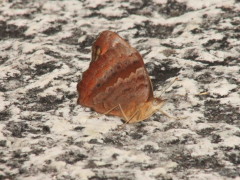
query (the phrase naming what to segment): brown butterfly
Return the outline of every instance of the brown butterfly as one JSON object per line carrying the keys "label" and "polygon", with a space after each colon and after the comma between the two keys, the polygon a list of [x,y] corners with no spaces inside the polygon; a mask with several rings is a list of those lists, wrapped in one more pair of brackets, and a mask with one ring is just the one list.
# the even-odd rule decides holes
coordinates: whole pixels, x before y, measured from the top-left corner
{"label": "brown butterfly", "polygon": [[100,113],[118,116],[124,119],[125,123],[135,123],[144,120],[148,118],[162,107],[165,100],[153,97],[153,90],[151,81],[144,65],[143,59],[137,50],[129,45],[124,39],[120,37],[117,33],[109,31],[102,31],[92,46],[92,59],[89,68],[83,73],[82,80],[78,83],[77,88],[79,95],[78,104],[91,108]]}

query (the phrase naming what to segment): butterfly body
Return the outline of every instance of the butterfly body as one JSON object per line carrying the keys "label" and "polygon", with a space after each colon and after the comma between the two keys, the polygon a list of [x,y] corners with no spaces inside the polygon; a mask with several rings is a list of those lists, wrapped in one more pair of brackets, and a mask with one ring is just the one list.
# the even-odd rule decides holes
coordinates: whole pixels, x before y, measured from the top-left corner
{"label": "butterfly body", "polygon": [[159,108],[163,105],[164,101],[153,97],[153,92],[151,82],[142,58],[138,51],[130,46],[127,42],[114,32],[108,31],[103,31],[94,43],[92,47],[92,60],[88,69],[83,74],[82,79],[78,84],[77,88],[79,93],[78,104],[91,108],[100,113],[105,113],[121,117],[127,122],[131,123],[141,121],[149,117]]}

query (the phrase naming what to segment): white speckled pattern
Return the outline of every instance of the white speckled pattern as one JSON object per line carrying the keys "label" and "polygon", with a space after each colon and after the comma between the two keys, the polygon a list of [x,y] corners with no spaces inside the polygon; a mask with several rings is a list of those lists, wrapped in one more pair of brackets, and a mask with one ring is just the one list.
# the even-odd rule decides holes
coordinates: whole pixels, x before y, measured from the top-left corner
{"label": "white speckled pattern", "polygon": [[[219,179],[240,179],[240,42],[240,0],[185,0],[143,1],[139,0],[119,1],[74,0],[70,1],[23,1],[8,1],[0,2],[0,142],[0,179],[49,180],[47,179],[70,180],[78,179],[83,180],[123,180],[192,179],[196,180]],[[154,93],[158,95],[163,87],[178,75],[179,79],[162,97],[169,100],[162,109],[175,116],[188,118],[178,120],[170,119],[158,113],[143,122],[127,125],[119,131],[118,126],[122,124],[121,120],[117,117],[108,116],[94,117],[95,113],[76,104],[77,98],[76,85],[89,64],[91,56],[91,46],[98,33],[104,30],[115,31],[139,51],[143,58],[153,83]],[[202,92],[209,92],[209,95],[195,95]]]}

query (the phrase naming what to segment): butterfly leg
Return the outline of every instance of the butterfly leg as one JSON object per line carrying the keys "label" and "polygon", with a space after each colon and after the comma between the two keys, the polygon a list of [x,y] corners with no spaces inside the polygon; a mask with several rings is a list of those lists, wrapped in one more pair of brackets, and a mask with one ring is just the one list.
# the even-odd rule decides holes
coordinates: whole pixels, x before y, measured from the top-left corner
{"label": "butterfly leg", "polygon": [[126,124],[130,122],[133,117],[135,116],[138,111],[138,109],[128,120],[128,118],[124,112],[120,104],[119,103],[119,107],[121,111],[121,112],[125,119],[125,123],[124,123],[121,125],[119,125],[118,130],[121,130]]}
{"label": "butterfly leg", "polygon": [[161,114],[162,114],[168,117],[168,118],[175,119],[179,119],[175,117],[170,115],[166,112],[161,109],[157,110],[161,112]]}
{"label": "butterfly leg", "polygon": [[118,105],[112,108],[103,114],[105,115],[109,113],[118,107],[120,105]]}
{"label": "butterfly leg", "polygon": [[136,110],[131,116],[124,124],[130,123],[130,122],[136,115],[139,111],[140,110]]}
{"label": "butterfly leg", "polygon": [[114,109],[119,107],[119,105],[115,106],[109,110],[102,114],[95,115],[94,117],[97,118],[103,115],[107,115],[109,113],[114,110]]}
{"label": "butterfly leg", "polygon": [[119,107],[120,110],[123,116],[127,121],[128,119],[128,118],[124,112],[122,108],[121,104],[118,104],[118,105],[114,107],[105,113],[103,114],[107,114],[116,108]]}
{"label": "butterfly leg", "polygon": [[121,105],[120,104],[118,105],[120,109],[122,114],[126,121],[128,121],[128,118],[124,112]]}
{"label": "butterfly leg", "polygon": [[[136,110],[131,116],[129,119],[126,119],[125,123],[119,126],[119,130],[123,128],[126,124],[130,123],[132,119],[136,116],[139,111],[140,110]],[[138,122],[138,121],[137,120],[137,122]]]}
{"label": "butterfly leg", "polygon": [[94,117],[99,117],[103,115],[106,115],[112,111],[117,108],[119,108],[125,120],[128,121],[128,119],[122,108],[123,107],[119,104],[115,106],[106,112],[102,114],[100,114]]}
{"label": "butterfly leg", "polygon": [[171,119],[179,120],[189,118],[187,116],[185,117],[175,117],[170,115],[166,112],[160,109],[157,111],[159,111],[164,115]]}
{"label": "butterfly leg", "polygon": [[120,124],[118,128],[120,130],[133,119],[133,117],[140,111],[138,110],[134,113],[132,114],[134,115],[130,115],[132,116],[128,119],[126,119],[125,124],[124,122],[121,126]]}

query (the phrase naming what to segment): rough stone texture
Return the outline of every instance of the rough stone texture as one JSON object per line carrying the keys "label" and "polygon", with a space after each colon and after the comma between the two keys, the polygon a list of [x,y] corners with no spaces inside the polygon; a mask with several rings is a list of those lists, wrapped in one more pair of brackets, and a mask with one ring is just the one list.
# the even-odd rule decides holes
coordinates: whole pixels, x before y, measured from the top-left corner
{"label": "rough stone texture", "polygon": [[[119,1],[103,0],[59,1],[10,0],[1,2],[0,9],[0,179],[47,179],[70,180],[78,179],[85,180],[117,180],[192,179],[240,179],[240,41],[240,0],[232,0],[181,0],[147,1],[143,0]],[[76,84],[90,63],[91,45],[99,32],[109,29],[117,32],[142,54],[153,83],[156,95],[160,95],[161,89],[177,76],[181,79],[161,96],[170,100],[163,109],[176,117],[187,117],[180,120],[170,119],[158,113],[146,121],[117,128],[123,122],[117,117],[106,116],[94,117],[95,113],[76,104],[77,97]],[[205,95],[195,95],[202,92],[209,92]]]}

